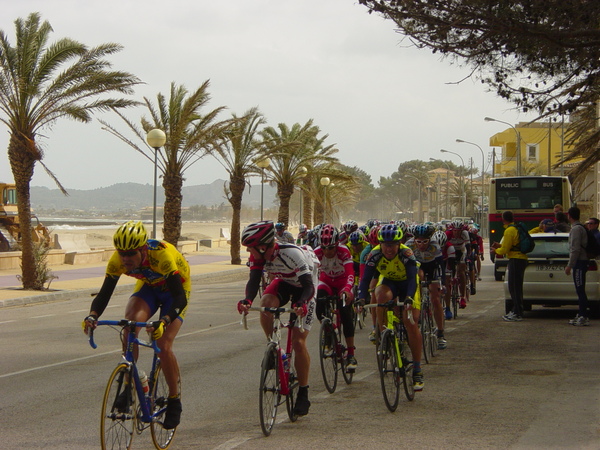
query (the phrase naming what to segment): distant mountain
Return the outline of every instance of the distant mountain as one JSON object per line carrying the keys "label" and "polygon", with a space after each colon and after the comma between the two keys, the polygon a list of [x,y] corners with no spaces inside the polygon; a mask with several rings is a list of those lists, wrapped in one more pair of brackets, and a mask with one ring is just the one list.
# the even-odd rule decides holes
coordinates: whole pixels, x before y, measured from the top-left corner
{"label": "distant mountain", "polygon": [[[153,206],[153,186],[148,184],[128,183],[119,183],[111,186],[89,190],[66,189],[70,195],[66,196],[57,189],[50,189],[46,187],[31,187],[31,204],[34,211],[42,209],[69,210],[88,210],[103,211],[136,210]],[[225,180],[217,180],[207,185],[183,186],[183,207],[198,205],[211,206],[223,203],[229,204],[225,197],[223,188]],[[243,205],[253,207],[260,207],[261,185],[255,185],[250,189],[246,188],[244,195]],[[264,202],[265,206],[274,204],[276,189],[266,184],[264,190]],[[162,186],[157,186],[157,205],[162,206],[164,202],[164,195]]]}

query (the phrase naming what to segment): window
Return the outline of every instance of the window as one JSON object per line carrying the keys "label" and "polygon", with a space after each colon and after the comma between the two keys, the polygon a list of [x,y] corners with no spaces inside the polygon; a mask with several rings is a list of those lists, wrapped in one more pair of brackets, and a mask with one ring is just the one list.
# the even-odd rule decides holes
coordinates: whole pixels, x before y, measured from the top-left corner
{"label": "window", "polygon": [[532,162],[538,162],[538,152],[539,148],[538,144],[527,144],[526,153],[526,157],[527,161]]}

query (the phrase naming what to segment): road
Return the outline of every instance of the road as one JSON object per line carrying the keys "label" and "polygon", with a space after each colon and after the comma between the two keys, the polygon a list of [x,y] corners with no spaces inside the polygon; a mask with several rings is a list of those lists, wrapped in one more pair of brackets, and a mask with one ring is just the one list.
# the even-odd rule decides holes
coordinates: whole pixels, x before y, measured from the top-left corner
{"label": "road", "polygon": [[[368,342],[366,329],[357,332],[357,355],[359,366],[352,385],[345,385],[342,379],[335,394],[326,393],[321,377],[317,349],[318,328],[308,337],[312,358],[310,398],[313,404],[309,415],[289,424],[284,410],[280,410],[280,421],[269,438],[262,437],[258,415],[258,387],[259,367],[265,341],[256,316],[251,319],[249,331],[240,326],[234,303],[242,296],[244,281],[195,286],[187,318],[175,346],[182,372],[183,414],[172,448],[183,449],[358,448],[405,446],[415,449],[444,448],[545,449],[571,448],[600,449],[600,323],[594,320],[591,327],[577,328],[566,324],[576,310],[535,308],[521,323],[502,322],[503,304],[501,284],[492,280],[492,267],[486,264],[478,292],[457,320],[447,322],[448,348],[438,354],[432,364],[424,365],[425,387],[411,403],[402,397],[396,413],[388,413],[381,395],[373,345]],[[79,324],[89,309],[89,297],[22,307],[2,308],[0,315],[0,449],[93,449],[99,446],[99,416],[101,400],[108,375],[119,360],[118,333],[106,327],[96,332],[97,351],[90,348]],[[127,296],[114,296],[103,318],[121,318]],[[134,437],[133,449],[153,448],[149,431]],[[142,365],[149,361],[148,354],[141,356]]]}

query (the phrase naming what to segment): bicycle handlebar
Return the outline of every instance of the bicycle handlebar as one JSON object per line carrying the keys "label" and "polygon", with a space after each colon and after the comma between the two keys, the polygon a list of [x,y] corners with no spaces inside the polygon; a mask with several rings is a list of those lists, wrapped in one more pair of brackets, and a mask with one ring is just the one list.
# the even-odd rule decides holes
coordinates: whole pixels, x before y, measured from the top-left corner
{"label": "bicycle handlebar", "polygon": [[[247,309],[250,311],[255,311],[275,313],[295,313],[295,309],[291,308],[279,307],[271,307],[255,306],[251,306]],[[244,327],[244,329],[248,330],[247,319],[247,313],[243,313],[241,323]],[[300,329],[303,333],[304,328],[300,319]]]}
{"label": "bicycle handlebar", "polygon": [[[404,306],[405,308],[410,305],[412,305],[413,301],[411,298],[406,298],[404,302],[400,302],[398,298],[396,298],[384,303],[367,304],[363,307],[368,308],[374,308],[379,307],[391,309],[392,307],[399,306]],[[407,309],[407,317],[411,324],[415,324],[412,313],[413,310]]]}
{"label": "bicycle handlebar", "polygon": [[[96,322],[97,326],[105,325],[127,327],[125,326],[136,327],[146,327],[153,324],[150,322],[138,322],[132,321],[125,319],[120,320],[100,320]],[[160,349],[157,344],[155,340],[151,340],[150,343],[142,340],[136,337],[135,340],[138,344],[148,347],[152,348],[156,353],[160,353]],[[90,345],[93,349],[97,349],[97,345],[94,340],[93,333],[94,335],[94,330],[90,328],[88,332],[88,340]]]}

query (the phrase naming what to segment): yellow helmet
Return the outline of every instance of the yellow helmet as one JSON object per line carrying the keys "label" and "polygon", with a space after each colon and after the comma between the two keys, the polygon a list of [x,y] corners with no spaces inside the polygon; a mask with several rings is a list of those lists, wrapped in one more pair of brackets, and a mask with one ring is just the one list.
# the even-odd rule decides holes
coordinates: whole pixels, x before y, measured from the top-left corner
{"label": "yellow helmet", "polygon": [[147,233],[144,226],[141,221],[133,222],[135,221],[128,221],[118,228],[113,237],[114,246],[118,250],[134,250],[141,247],[147,243]]}

